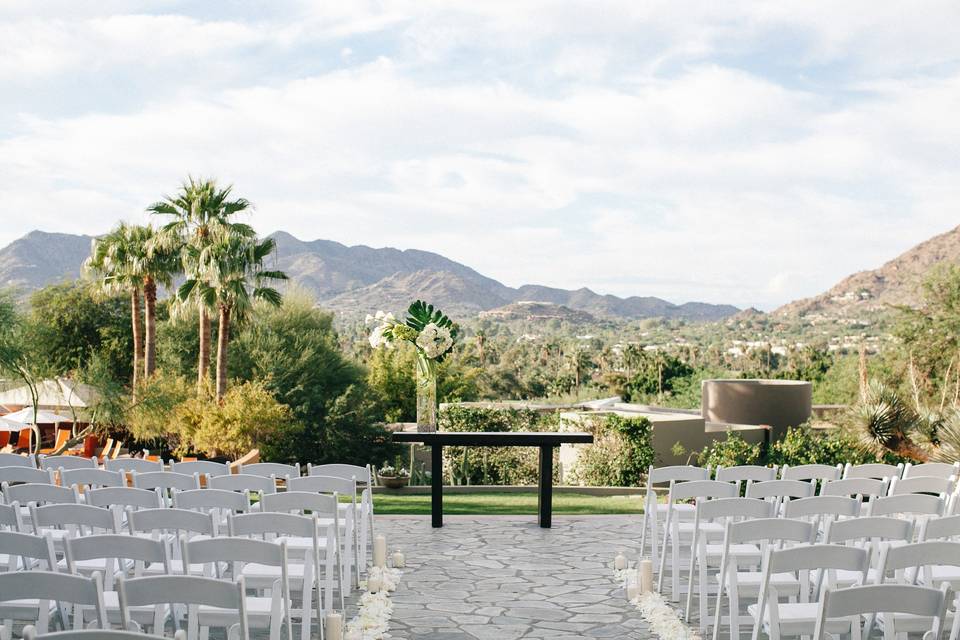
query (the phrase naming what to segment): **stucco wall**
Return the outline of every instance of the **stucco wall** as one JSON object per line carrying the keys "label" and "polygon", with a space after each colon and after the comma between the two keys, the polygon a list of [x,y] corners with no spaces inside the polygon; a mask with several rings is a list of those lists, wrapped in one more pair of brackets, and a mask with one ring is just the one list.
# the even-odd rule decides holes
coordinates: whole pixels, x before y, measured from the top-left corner
{"label": "stucco wall", "polygon": [[718,380],[703,380],[701,414],[707,422],[758,425],[767,425],[771,427],[773,440],[783,435],[788,427],[798,426],[809,419],[812,413],[812,386],[810,382],[785,380]]}

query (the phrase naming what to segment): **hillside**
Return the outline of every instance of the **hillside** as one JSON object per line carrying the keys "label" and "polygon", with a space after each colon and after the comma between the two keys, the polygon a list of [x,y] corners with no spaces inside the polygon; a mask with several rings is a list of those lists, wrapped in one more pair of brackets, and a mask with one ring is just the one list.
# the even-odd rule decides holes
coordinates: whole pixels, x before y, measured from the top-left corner
{"label": "hillside", "polygon": [[772,314],[782,316],[808,316],[815,315],[845,317],[870,314],[881,310],[887,305],[916,305],[920,300],[921,284],[932,268],[940,263],[951,263],[960,264],[960,226],[921,243],[876,269],[859,272],[845,278],[826,292],[817,296],[792,302],[775,310]]}
{"label": "hillside", "polygon": [[[693,302],[677,305],[655,297],[620,297],[598,294],[586,288],[567,290],[534,285],[511,288],[464,265],[438,254],[420,250],[350,246],[327,240],[303,241],[281,230],[271,235],[277,242],[276,267],[286,272],[294,284],[314,293],[321,305],[345,316],[361,316],[372,310],[403,311],[412,299],[426,298],[452,315],[469,316],[521,301],[548,303],[600,318],[629,319],[653,317],[681,318],[694,321],[709,321],[723,319],[737,312],[737,307]],[[91,237],[34,231],[0,250],[0,287],[14,287],[24,295],[47,284],[78,277],[82,263],[89,252]]]}
{"label": "hillside", "polygon": [[570,307],[547,302],[519,301],[504,306],[481,312],[480,317],[494,320],[507,321],[519,320],[526,321],[539,321],[560,320],[575,324],[592,324],[597,322],[597,318],[586,312],[569,308]]}

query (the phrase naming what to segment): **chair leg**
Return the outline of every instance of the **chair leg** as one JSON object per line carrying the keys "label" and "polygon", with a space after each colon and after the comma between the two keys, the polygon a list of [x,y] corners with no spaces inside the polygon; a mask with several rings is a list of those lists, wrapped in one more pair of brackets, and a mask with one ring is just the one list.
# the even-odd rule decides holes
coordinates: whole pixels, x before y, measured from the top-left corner
{"label": "chair leg", "polygon": [[739,595],[736,589],[729,589],[728,594],[730,640],[740,640],[739,599]]}
{"label": "chair leg", "polygon": [[[708,629],[708,593],[709,587],[708,576],[707,557],[701,557],[699,564],[699,592],[700,596],[699,605],[700,625],[701,633],[704,637]],[[692,582],[690,586],[692,592]]]}
{"label": "chair leg", "polygon": [[690,566],[688,572],[688,588],[684,611],[684,621],[689,623],[690,610],[692,606],[692,600],[694,576],[695,570],[700,564],[699,549],[697,536],[695,532],[692,544],[690,558]]}
{"label": "chair leg", "polygon": [[671,573],[671,600],[674,602],[679,602],[680,598],[680,537],[678,532],[673,538],[671,545],[671,560],[672,564]]}

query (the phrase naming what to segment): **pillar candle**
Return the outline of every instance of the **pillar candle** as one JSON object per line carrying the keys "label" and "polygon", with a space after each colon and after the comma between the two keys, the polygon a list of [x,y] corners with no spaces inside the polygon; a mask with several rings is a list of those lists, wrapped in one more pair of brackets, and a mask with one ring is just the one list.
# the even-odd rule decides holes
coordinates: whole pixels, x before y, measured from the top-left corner
{"label": "pillar candle", "polygon": [[638,569],[639,587],[640,593],[646,593],[653,590],[653,562],[649,559],[643,559],[639,562]]}
{"label": "pillar candle", "polygon": [[382,587],[382,579],[378,576],[370,576],[367,582],[368,590],[371,593],[376,593],[380,591]]}
{"label": "pillar candle", "polygon": [[626,557],[621,553],[623,552],[618,552],[614,560],[614,568],[617,570],[623,570],[627,568],[627,561]]}
{"label": "pillar candle", "polygon": [[397,550],[392,555],[392,560],[394,568],[403,568],[405,565],[405,556],[401,551]]}
{"label": "pillar candle", "polygon": [[329,613],[325,619],[325,626],[324,628],[326,640],[343,640],[343,619],[341,614],[337,613]]}
{"label": "pillar candle", "polygon": [[379,533],[375,538],[373,552],[373,563],[375,567],[382,568],[386,567],[386,549],[387,549],[385,536]]}
{"label": "pillar candle", "polygon": [[626,593],[628,601],[632,601],[640,595],[640,589],[638,584],[634,581],[629,581],[626,588]]}

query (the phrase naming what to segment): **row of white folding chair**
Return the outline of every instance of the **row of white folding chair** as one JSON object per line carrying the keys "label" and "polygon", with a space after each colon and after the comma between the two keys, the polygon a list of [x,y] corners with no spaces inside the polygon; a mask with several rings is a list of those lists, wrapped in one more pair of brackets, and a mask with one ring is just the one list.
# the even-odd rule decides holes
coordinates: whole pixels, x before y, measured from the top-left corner
{"label": "row of white folding chair", "polygon": [[[162,636],[151,635],[137,632],[106,629],[92,629],[72,630],[38,634],[36,628],[32,625],[28,625],[23,628],[22,633],[23,640],[159,640]],[[174,640],[186,640],[186,633],[181,630],[174,635]]]}

